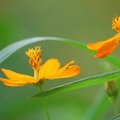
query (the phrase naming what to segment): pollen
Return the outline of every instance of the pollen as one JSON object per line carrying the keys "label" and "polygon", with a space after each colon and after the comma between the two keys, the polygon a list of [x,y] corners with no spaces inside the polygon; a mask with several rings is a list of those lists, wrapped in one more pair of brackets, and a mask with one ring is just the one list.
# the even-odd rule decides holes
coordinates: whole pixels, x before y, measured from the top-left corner
{"label": "pollen", "polygon": [[116,16],[118,17],[113,18],[112,25],[112,29],[117,30],[115,31],[120,32],[120,16]]}
{"label": "pollen", "polygon": [[26,54],[29,58],[29,63],[34,70],[39,71],[39,66],[41,62],[41,48],[39,47],[35,47],[33,48],[27,50],[29,51],[26,51]]}

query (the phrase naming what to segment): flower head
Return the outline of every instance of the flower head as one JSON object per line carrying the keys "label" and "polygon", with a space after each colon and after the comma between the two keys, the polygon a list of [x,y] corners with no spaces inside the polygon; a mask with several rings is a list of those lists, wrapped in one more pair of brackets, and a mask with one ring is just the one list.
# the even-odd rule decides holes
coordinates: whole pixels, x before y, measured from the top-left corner
{"label": "flower head", "polygon": [[119,90],[118,86],[117,81],[113,80],[114,81],[106,81],[104,85],[104,87],[107,93],[109,98],[110,98],[111,102],[112,102],[116,103],[118,99]]}
{"label": "flower head", "polygon": [[53,58],[48,60],[43,64],[39,64],[41,63],[41,51],[40,47],[35,47],[37,48],[32,48],[27,50],[26,54],[29,58],[29,62],[33,69],[34,69],[34,73],[35,73],[33,77],[31,76],[26,75],[17,73],[7,69],[1,69],[7,77],[9,79],[1,78],[0,77],[0,81],[4,83],[5,85],[10,86],[23,86],[27,84],[31,84],[38,85],[36,84],[41,83],[45,80],[52,80],[60,78],[66,78],[75,76],[79,74],[80,72],[80,67],[77,65],[71,65],[75,62],[73,61],[70,62],[64,66],[60,68],[60,63],[57,59]]}
{"label": "flower head", "polygon": [[107,56],[115,50],[118,45],[120,41],[120,17],[115,17],[112,22],[112,29],[116,30],[118,33],[114,36],[111,38],[100,42],[92,43],[87,45],[88,49],[98,51],[95,56],[97,58],[103,58]]}

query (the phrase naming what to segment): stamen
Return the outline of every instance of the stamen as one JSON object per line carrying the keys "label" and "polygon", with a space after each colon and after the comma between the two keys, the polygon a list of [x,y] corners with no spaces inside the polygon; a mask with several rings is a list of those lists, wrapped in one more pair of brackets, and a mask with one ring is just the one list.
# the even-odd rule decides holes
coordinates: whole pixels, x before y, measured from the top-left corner
{"label": "stamen", "polygon": [[29,63],[33,69],[37,72],[39,72],[39,66],[41,62],[41,48],[40,47],[37,47],[33,48],[27,50],[29,51],[26,51],[26,54],[29,58]]}
{"label": "stamen", "polygon": [[112,25],[112,29],[117,30],[115,31],[120,32],[120,17],[118,16],[114,18],[113,17]]}

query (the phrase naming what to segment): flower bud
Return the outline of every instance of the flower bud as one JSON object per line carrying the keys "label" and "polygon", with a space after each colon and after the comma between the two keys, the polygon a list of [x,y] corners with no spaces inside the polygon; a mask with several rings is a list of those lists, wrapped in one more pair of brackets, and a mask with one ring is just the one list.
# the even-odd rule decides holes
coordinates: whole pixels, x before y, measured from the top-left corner
{"label": "flower bud", "polygon": [[104,87],[109,97],[112,102],[116,102],[118,97],[118,92],[119,92],[118,88],[117,81],[113,80],[114,81],[109,81],[105,82]]}

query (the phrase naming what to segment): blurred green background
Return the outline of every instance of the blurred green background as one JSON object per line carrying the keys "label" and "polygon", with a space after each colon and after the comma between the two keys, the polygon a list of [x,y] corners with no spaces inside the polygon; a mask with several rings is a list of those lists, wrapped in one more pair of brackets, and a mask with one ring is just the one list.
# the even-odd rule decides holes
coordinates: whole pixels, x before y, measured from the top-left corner
{"label": "blurred green background", "polygon": [[[85,43],[89,43],[102,40],[109,38],[116,33],[111,29],[111,22],[113,17],[120,14],[119,0],[67,0],[19,0],[0,0],[0,49],[1,49],[12,43],[13,43],[22,39],[38,36],[52,36],[72,39],[77,41],[81,41]],[[106,97],[106,93],[104,96],[103,85],[98,85],[92,87],[76,90],[75,91],[57,94],[47,97],[48,105],[49,112],[52,120],[103,120],[110,119],[114,114],[113,110],[113,106]],[[45,87],[46,89],[88,76],[97,74],[105,72],[101,65],[102,60],[94,59],[92,54],[89,53],[73,46],[58,42],[48,41],[40,42],[27,46],[20,50],[15,53],[0,65],[0,68],[7,68],[17,72],[31,75],[33,74],[32,70],[29,66],[28,59],[25,55],[25,51],[30,47],[37,45],[42,46],[42,52],[43,62],[50,58],[57,58],[61,61],[62,65],[74,59],[81,68],[81,74],[77,77],[52,81],[46,81]],[[14,88],[5,86],[2,84],[0,84],[0,120],[47,120],[44,103],[43,99],[31,99],[29,98],[40,91],[32,85],[22,87],[18,87]],[[105,98],[104,102],[101,108],[99,107],[101,103],[101,98]],[[114,54],[119,58],[119,47]],[[1,76],[4,75],[0,72]]]}

